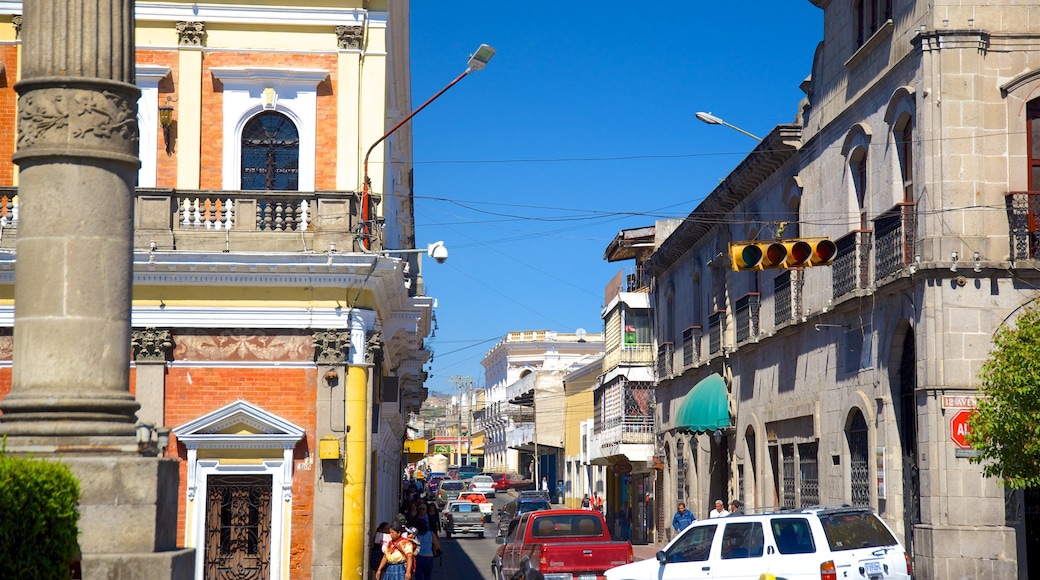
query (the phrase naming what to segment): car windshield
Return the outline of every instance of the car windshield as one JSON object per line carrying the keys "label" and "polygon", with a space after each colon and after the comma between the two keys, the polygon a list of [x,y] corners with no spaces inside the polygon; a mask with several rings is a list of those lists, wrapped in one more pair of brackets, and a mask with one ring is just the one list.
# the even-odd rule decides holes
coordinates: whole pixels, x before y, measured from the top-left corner
{"label": "car windshield", "polygon": [[517,515],[538,510],[548,510],[550,507],[547,501],[522,501],[518,503],[516,511]]}
{"label": "car windshield", "polygon": [[454,512],[461,512],[466,513],[470,512],[479,511],[478,507],[472,504],[457,504],[452,506],[451,511]]}
{"label": "car windshield", "polygon": [[603,536],[603,527],[601,519],[591,513],[584,514],[550,515],[540,514],[535,520],[532,537],[566,537]]}
{"label": "car windshield", "polygon": [[440,489],[447,491],[459,491],[465,488],[465,484],[463,482],[455,480],[451,480],[447,481],[442,481],[439,485]]}
{"label": "car windshield", "polygon": [[897,541],[890,532],[874,514],[863,512],[820,514],[820,520],[831,549],[837,551],[897,545]]}
{"label": "car windshield", "polygon": [[481,475],[482,476],[475,476],[472,480],[473,483],[492,484],[494,480],[490,477]]}

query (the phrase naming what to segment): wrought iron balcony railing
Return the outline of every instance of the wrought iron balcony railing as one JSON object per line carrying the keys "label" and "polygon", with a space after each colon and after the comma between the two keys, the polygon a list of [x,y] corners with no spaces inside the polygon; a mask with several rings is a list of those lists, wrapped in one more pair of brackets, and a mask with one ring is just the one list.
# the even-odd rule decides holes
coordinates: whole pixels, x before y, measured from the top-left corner
{"label": "wrought iron balcony railing", "polygon": [[721,353],[724,343],[726,312],[725,310],[718,310],[709,317],[709,353],[713,355]]}
{"label": "wrought iron balcony railing", "polygon": [[736,329],[736,342],[739,343],[758,336],[759,328],[760,294],[757,292],[753,292],[746,295],[738,300],[735,307]]}
{"label": "wrought iron balcony railing", "polygon": [[673,371],[674,357],[674,344],[669,341],[658,346],[657,371],[659,378],[666,378],[671,376]]}
{"label": "wrought iron balcony railing", "polygon": [[1009,224],[1011,260],[1036,260],[1040,254],[1040,200],[1040,191],[1016,191],[1006,193],[1006,206]]}
{"label": "wrought iron balcony railing", "polygon": [[683,331],[683,368],[691,368],[695,363],[699,363],[701,358],[701,346],[702,330],[700,326],[692,326]]}
{"label": "wrought iron balcony railing", "polygon": [[875,281],[879,281],[901,270],[912,262],[915,251],[916,221],[915,203],[908,202],[898,204],[874,220],[874,277]]}
{"label": "wrought iron balcony railing", "polygon": [[869,283],[869,261],[871,238],[871,230],[857,230],[850,233],[836,241],[837,255],[832,265],[833,285],[833,298],[838,298],[857,289],[865,289]]}

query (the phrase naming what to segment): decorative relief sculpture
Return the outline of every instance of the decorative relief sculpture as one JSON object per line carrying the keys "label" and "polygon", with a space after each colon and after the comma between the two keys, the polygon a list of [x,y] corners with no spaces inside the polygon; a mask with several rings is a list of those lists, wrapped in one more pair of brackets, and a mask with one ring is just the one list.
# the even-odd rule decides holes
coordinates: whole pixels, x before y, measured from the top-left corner
{"label": "decorative relief sculpture", "polygon": [[383,358],[383,344],[381,332],[372,332],[368,337],[366,344],[366,363],[370,364],[377,367],[381,366]]}
{"label": "decorative relief sculpture", "polygon": [[33,90],[21,95],[18,102],[18,134],[17,149],[24,150],[34,146],[92,148],[108,151],[116,150],[126,154],[137,156],[139,136],[136,120],[136,95],[132,100],[126,95],[112,91],[94,91],[85,89],[52,87]]}
{"label": "decorative relief sculpture", "polygon": [[15,39],[20,41],[21,37],[20,34],[22,29],[23,17],[22,15],[14,15],[12,18],[12,22],[15,32]]}
{"label": "decorative relief sculpture", "polygon": [[210,361],[298,362],[311,360],[311,347],[308,334],[296,334],[287,330],[275,335],[269,335],[258,329],[245,331],[241,329],[226,329],[217,334],[178,334],[174,356],[177,360]]}
{"label": "decorative relief sculpture", "polygon": [[179,46],[188,46],[203,47],[203,39],[205,32],[205,22],[199,22],[179,21],[175,24],[178,35],[178,42]]}
{"label": "decorative relief sculpture", "polygon": [[164,362],[168,360],[173,347],[172,334],[170,330],[164,329],[160,330],[152,327],[141,330],[131,330],[131,342],[134,360],[138,362]]}
{"label": "decorative relief sculpture", "polygon": [[340,25],[336,27],[337,44],[339,49],[349,49],[360,50],[362,47],[364,34],[362,25]]}
{"label": "decorative relief sculpture", "polygon": [[333,365],[346,364],[350,345],[350,331],[336,330],[320,330],[313,333],[313,339],[315,362],[319,364]]}

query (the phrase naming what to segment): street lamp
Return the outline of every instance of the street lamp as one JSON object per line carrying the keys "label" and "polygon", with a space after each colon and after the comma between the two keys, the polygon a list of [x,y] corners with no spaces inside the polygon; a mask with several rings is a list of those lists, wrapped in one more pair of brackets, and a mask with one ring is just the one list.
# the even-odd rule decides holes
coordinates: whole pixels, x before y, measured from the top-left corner
{"label": "street lamp", "polygon": [[368,174],[368,166],[369,158],[373,150],[388,137],[400,128],[422,110],[456,84],[470,73],[475,71],[482,70],[496,53],[495,49],[486,44],[481,44],[477,51],[469,57],[466,69],[457,77],[447,85],[402,119],[371,145],[364,156],[363,165],[363,175],[361,209],[362,217],[362,243],[363,249],[368,250],[371,246],[370,234],[371,226],[370,181]]}
{"label": "street lamp", "polygon": [[751,133],[722,120],[721,118],[715,116],[710,113],[698,112],[695,115],[697,119],[708,124],[719,125],[723,125],[731,128],[757,140],[762,142],[761,138]]}
{"label": "street lamp", "polygon": [[448,251],[443,241],[438,241],[427,245],[425,249],[420,248],[412,249],[382,250],[371,252],[380,255],[403,254],[425,253],[432,258],[438,263],[444,263],[448,258]]}

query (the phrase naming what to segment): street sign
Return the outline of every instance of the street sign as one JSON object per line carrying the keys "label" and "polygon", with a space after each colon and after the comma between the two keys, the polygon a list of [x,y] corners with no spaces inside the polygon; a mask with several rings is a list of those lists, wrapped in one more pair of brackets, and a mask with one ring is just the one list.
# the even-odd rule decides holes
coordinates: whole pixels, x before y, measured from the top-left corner
{"label": "street sign", "polygon": [[950,437],[956,446],[962,449],[972,449],[967,440],[967,436],[970,432],[967,420],[975,410],[973,409],[961,409],[952,416],[950,421],[951,433]]}

